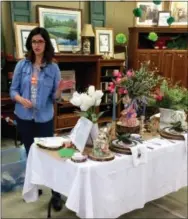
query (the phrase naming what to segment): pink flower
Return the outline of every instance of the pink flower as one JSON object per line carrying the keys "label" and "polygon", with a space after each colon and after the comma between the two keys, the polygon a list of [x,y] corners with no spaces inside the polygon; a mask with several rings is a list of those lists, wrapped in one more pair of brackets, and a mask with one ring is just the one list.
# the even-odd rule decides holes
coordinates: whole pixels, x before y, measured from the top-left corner
{"label": "pink flower", "polygon": [[118,84],[121,80],[121,78],[119,77],[118,78],[117,76],[116,81]]}
{"label": "pink flower", "polygon": [[126,77],[131,77],[135,75],[134,71],[130,70],[128,70],[126,74],[128,76]]}
{"label": "pink flower", "polygon": [[158,101],[161,101],[163,98],[163,96],[159,95],[158,95],[154,98]]}
{"label": "pink flower", "polygon": [[121,94],[119,95],[124,94],[124,88],[119,88],[118,93]]}
{"label": "pink flower", "polygon": [[116,90],[112,88],[113,89],[110,89],[111,94],[112,93]]}
{"label": "pink flower", "polygon": [[114,71],[113,74],[114,77],[118,77],[119,73],[122,74],[120,72],[116,71]]}
{"label": "pink flower", "polygon": [[117,77],[121,78],[122,77],[122,73],[120,72],[119,71]]}
{"label": "pink flower", "polygon": [[128,92],[125,88],[124,93],[125,94],[129,93]]}
{"label": "pink flower", "polygon": [[110,81],[109,86],[114,86],[114,84],[115,83],[111,82]]}

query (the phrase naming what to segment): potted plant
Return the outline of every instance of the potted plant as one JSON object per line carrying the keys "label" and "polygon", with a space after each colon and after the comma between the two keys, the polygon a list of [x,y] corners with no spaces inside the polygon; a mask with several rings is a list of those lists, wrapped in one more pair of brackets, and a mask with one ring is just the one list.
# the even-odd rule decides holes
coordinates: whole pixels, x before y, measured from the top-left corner
{"label": "potted plant", "polygon": [[161,76],[156,75],[155,72],[150,71],[149,68],[149,62],[146,62],[141,64],[141,68],[137,71],[129,70],[123,76],[123,74],[119,72],[115,72],[114,75],[116,78],[115,82],[109,84],[109,89],[112,93],[115,90],[122,96],[121,101],[122,99],[124,105],[124,109],[121,113],[121,116],[119,120],[118,125],[122,126],[124,130],[127,128],[129,129],[125,131],[134,132],[132,133],[140,131],[139,130],[139,123],[137,118],[137,113],[139,109],[142,111],[141,115],[145,116],[146,105],[148,104],[148,98],[150,97],[151,93],[151,92],[158,84],[160,82]]}
{"label": "potted plant", "polygon": [[177,83],[174,86],[170,80],[168,80],[164,79],[161,84],[160,87],[155,90],[151,97],[149,102],[151,106],[159,107],[160,111],[160,122],[165,123],[169,123],[181,121],[185,120],[185,114],[188,110],[188,90]]}

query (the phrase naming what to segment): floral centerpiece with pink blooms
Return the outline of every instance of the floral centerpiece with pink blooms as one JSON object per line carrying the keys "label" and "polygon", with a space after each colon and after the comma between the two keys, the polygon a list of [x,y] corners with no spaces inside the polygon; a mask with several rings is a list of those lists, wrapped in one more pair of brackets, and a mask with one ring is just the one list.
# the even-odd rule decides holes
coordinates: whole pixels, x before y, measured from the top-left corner
{"label": "floral centerpiece with pink blooms", "polygon": [[124,74],[120,72],[115,71],[114,74],[115,80],[112,81],[114,82],[109,83],[109,91],[113,93],[116,92],[121,96],[120,100],[123,100],[124,108],[124,109],[121,113],[118,124],[120,124],[126,127],[135,127],[139,126],[139,123],[137,117],[137,111],[140,109],[142,112],[143,117],[145,114],[146,106],[148,102],[148,97],[152,96],[151,95],[151,92],[158,84],[161,78],[162,77],[158,76],[153,72],[149,70],[149,62],[141,64],[141,68],[137,71],[131,70],[129,70]]}

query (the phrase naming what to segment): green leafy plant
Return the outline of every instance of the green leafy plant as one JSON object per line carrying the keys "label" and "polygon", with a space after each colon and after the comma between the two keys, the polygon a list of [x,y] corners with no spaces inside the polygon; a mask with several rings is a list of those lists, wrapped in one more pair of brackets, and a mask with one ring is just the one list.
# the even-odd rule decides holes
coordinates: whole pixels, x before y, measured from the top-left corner
{"label": "green leafy plant", "polygon": [[118,33],[116,36],[116,42],[119,44],[125,44],[127,42],[127,38],[125,34],[121,33]]}
{"label": "green leafy plant", "polygon": [[177,110],[183,110],[187,111],[188,109],[188,90],[177,83],[174,86],[170,80],[168,81],[164,79],[161,84],[159,89],[155,90],[150,100],[150,105],[152,106],[156,106],[162,108],[172,109]]}
{"label": "green leafy plant", "polygon": [[125,88],[126,89],[128,94],[131,99],[135,99],[135,98],[140,102],[146,102],[147,97],[150,97],[151,93],[151,92],[159,83],[161,79],[161,76],[157,75],[156,75],[154,71],[150,71],[149,68],[150,63],[148,62],[144,62],[146,63],[142,63],[140,68],[139,70],[134,72],[135,71],[130,70],[127,72],[125,77],[121,79],[120,86]]}

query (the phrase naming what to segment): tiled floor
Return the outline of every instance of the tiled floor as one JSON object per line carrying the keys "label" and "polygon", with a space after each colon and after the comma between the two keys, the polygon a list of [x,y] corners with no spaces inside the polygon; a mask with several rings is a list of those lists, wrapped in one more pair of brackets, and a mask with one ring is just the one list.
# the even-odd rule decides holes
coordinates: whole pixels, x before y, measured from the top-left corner
{"label": "tiled floor", "polygon": [[[133,211],[123,215],[119,218],[187,218],[188,214],[187,213],[187,186],[176,192],[168,195],[164,197],[146,204],[144,208]],[[22,199],[21,194],[21,190],[2,194],[2,204],[1,208],[2,212],[2,218],[47,218],[47,204],[49,200],[51,192],[48,188],[43,188],[43,194],[37,202],[33,203],[26,204]],[[63,211],[57,212],[52,212],[53,218],[78,218],[75,213],[71,211],[64,207]],[[3,139],[1,143],[3,149],[8,148],[14,145],[14,141],[9,139]]]}

